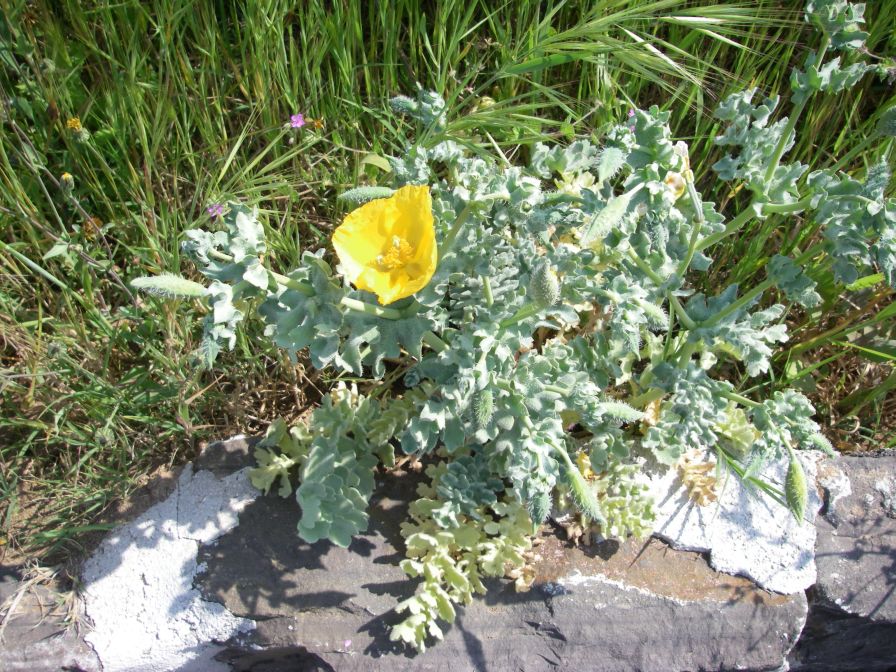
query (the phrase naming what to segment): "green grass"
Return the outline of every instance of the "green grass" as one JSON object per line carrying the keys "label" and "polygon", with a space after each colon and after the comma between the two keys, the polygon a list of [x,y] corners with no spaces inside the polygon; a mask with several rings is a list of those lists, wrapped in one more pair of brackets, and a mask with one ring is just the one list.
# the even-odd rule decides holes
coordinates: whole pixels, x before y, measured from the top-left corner
{"label": "green grass", "polygon": [[[303,250],[323,245],[342,213],[333,196],[350,185],[377,178],[365,155],[395,151],[406,129],[385,112],[386,99],[420,84],[445,93],[454,128],[487,147],[494,141],[511,152],[530,141],[592,134],[623,118],[632,103],[670,108],[674,133],[690,143],[699,182],[708,185],[716,125],[710,113],[724,93],[749,84],[779,92],[811,34],[800,19],[801,3],[754,2],[728,3],[628,0],[476,2],[198,2],[175,0],[104,2],[4,1],[0,20],[0,233],[0,515],[8,549],[44,553],[70,549],[108,506],[154,467],[191,459],[201,442],[235,431],[258,431],[276,414],[295,416],[317,392],[313,373],[290,363],[258,337],[259,325],[251,325],[213,373],[196,370],[191,361],[200,326],[197,306],[136,297],[126,288],[129,278],[166,271],[193,274],[178,254],[182,231],[207,221],[206,204],[234,197],[257,203],[265,215],[274,267],[287,271]],[[830,396],[830,417],[856,412],[862,427],[879,443],[890,391],[862,397],[848,373],[867,362],[892,371],[892,296],[876,285],[859,296],[860,306],[830,304],[823,313],[794,316],[795,340],[780,362],[783,378],[831,380],[831,368],[806,369],[813,362],[832,357],[826,368],[857,361]],[[794,158],[822,155],[828,166],[866,136],[893,95],[886,83],[868,79],[848,95],[822,101],[806,118]],[[788,244],[772,218],[726,242],[707,284],[750,277],[769,248]],[[892,56],[896,48],[886,17],[896,14],[896,0],[868,4],[871,51]],[[283,123],[296,111],[324,121],[324,129],[286,130]],[[857,171],[886,148],[870,147],[846,166]],[[91,134],[84,142],[65,123],[75,116]],[[723,192],[715,200],[734,207],[742,197]],[[70,196],[60,186],[65,171],[75,180]]]}

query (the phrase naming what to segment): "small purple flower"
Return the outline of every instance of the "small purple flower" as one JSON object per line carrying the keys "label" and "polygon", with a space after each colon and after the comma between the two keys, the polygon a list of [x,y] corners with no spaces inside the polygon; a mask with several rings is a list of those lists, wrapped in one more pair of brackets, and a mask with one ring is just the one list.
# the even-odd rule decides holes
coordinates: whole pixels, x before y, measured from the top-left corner
{"label": "small purple flower", "polygon": [[299,113],[291,115],[290,120],[290,126],[293,128],[299,128],[303,127],[306,123],[305,119],[303,114]]}
{"label": "small purple flower", "polygon": [[[635,116],[635,111],[634,109],[630,109],[627,116],[629,120],[633,119]],[[633,132],[635,131],[635,124],[633,123],[629,125],[629,129]]]}
{"label": "small purple flower", "polygon": [[207,211],[210,217],[222,217],[224,213],[224,206],[218,203],[214,203],[207,207]]}

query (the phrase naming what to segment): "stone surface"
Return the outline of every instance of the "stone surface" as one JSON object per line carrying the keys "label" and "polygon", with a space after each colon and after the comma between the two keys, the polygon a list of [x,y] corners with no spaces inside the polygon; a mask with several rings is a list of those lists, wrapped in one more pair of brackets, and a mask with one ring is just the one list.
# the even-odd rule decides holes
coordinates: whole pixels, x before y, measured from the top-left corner
{"label": "stone surface", "polygon": [[233,616],[219,604],[203,600],[191,584],[198,569],[196,556],[201,544],[206,544],[237,525],[239,513],[259,494],[249,483],[245,469],[220,479],[208,471],[196,471],[187,466],[181,474],[174,492],[165,500],[151,507],[131,523],[116,530],[107,537],[83,568],[85,610],[95,628],[85,637],[99,655],[105,672],[167,672],[172,670],[204,672],[227,667],[212,658],[221,649],[213,642],[226,639],[253,626],[252,622]]}
{"label": "stone surface", "polygon": [[848,614],[838,608],[829,608],[813,600],[808,619],[797,645],[788,657],[790,672],[893,672],[896,668],[896,625]]}
{"label": "stone surface", "polygon": [[[517,593],[507,581],[491,581],[488,594],[459,609],[456,624],[445,628],[446,638],[420,656],[389,641],[389,626],[401,619],[393,607],[415,589],[397,565],[403,556],[399,525],[416,487],[416,474],[388,476],[379,484],[372,503],[370,528],[346,550],[325,542],[306,544],[295,533],[300,514],[294,498],[258,497],[245,478],[253,440],[213,443],[179,476],[176,492],[106,539],[85,570],[87,611],[97,627],[87,638],[96,648],[106,672],[237,670],[259,672],[306,670],[595,670],[780,670],[786,665],[801,672],[896,670],[896,629],[891,616],[894,555],[890,512],[896,492],[893,460],[822,462],[817,476],[825,491],[825,517],[818,516],[819,586],[809,591],[808,625],[806,596],[799,587],[787,595],[766,591],[747,578],[715,572],[700,553],[674,549],[657,539],[572,548],[551,529],[541,537],[536,584],[529,593]],[[693,507],[671,479],[660,504],[665,535],[711,551],[716,565],[790,587],[807,582],[807,569],[799,561],[810,537],[799,538],[783,556],[756,573],[757,559],[794,531],[788,511],[727,485],[720,507]],[[753,537],[730,533],[759,505],[767,518],[751,525]],[[55,633],[52,644],[66,656],[85,643]],[[0,659],[0,668],[39,670],[59,667],[23,666],[8,654]],[[864,578],[850,583],[839,579],[862,571]],[[101,669],[83,664],[73,659],[74,669]],[[810,479],[816,464],[806,463]]]}
{"label": "stone surface", "polygon": [[[788,594],[802,592],[815,583],[816,573],[814,558],[816,531],[812,522],[822,502],[814,488],[810,488],[805,523],[798,523],[786,508],[759,491],[748,491],[734,475],[719,482],[718,501],[702,507],[690,500],[675,470],[671,470],[664,475],[650,478],[649,483],[656,502],[657,518],[654,534],[679,549],[709,553],[710,564],[719,571],[748,577],[767,590]],[[762,475],[766,481],[778,487],[784,482],[788,461],[780,460],[768,464]],[[817,460],[821,454],[800,452],[799,456],[804,466],[807,482],[814,483]]]}
{"label": "stone surface", "polygon": [[[818,536],[816,559],[818,570],[817,594],[820,601],[838,607],[847,613],[877,621],[896,623],[896,513],[891,506],[896,492],[896,457],[844,457],[823,467],[824,473],[821,482],[825,486],[827,505],[824,515],[817,520]],[[844,482],[850,483],[849,489],[844,487]]]}
{"label": "stone surface", "polygon": [[294,499],[259,498],[242,513],[240,526],[201,550],[200,560],[207,569],[196,579],[205,600],[221,601],[231,613],[257,621],[257,630],[232,639],[229,650],[218,657],[239,670],[527,670],[565,669],[618,670],[776,669],[796,640],[806,616],[805,595],[774,595],[757,587],[748,580],[713,572],[699,554],[672,550],[661,541],[605,543],[585,549],[572,548],[549,532],[540,547],[537,584],[529,593],[518,593],[503,581],[492,581],[487,594],[461,610],[454,626],[446,628],[446,639],[419,656],[389,642],[387,627],[401,618],[392,611],[396,603],[413,592],[414,586],[396,565],[402,557],[399,528],[407,501],[414,495],[415,479],[408,475],[383,482],[372,504],[370,529],[346,550],[323,541],[309,546],[292,533],[300,517]]}
{"label": "stone surface", "polygon": [[77,626],[66,621],[70,614],[65,607],[66,597],[51,587],[31,584],[12,572],[4,572],[0,584],[0,668],[6,672],[55,672],[62,669],[86,672],[100,672],[101,668],[98,657],[79,635]]}

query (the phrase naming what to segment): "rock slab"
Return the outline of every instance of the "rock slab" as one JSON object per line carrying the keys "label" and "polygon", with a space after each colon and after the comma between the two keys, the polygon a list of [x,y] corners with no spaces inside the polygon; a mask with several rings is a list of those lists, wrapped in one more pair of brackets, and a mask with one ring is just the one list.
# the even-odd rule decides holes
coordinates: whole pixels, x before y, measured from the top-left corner
{"label": "rock slab", "polygon": [[896,669],[896,513],[893,506],[893,496],[896,492],[896,458],[889,456],[876,457],[844,457],[819,465],[819,483],[823,490],[825,506],[816,522],[818,533],[816,553],[818,582],[810,591],[810,614],[800,640],[789,656],[790,670],[798,672],[890,672]]}
{"label": "rock slab", "polygon": [[[293,498],[259,497],[246,478],[252,442],[234,441],[213,444],[178,480],[175,492],[108,537],[84,570],[86,611],[96,626],[84,642],[58,623],[10,619],[5,634],[26,646],[0,642],[0,668],[12,670],[198,671],[353,670],[646,670],[764,670],[885,672],[896,669],[896,626],[893,609],[896,460],[847,458],[817,465],[825,502],[817,521],[818,583],[806,593],[776,594],[746,578],[719,573],[708,566],[706,554],[717,555],[720,537],[710,534],[707,554],[672,549],[661,540],[612,542],[575,549],[550,530],[539,539],[536,583],[528,593],[518,593],[506,581],[491,581],[488,594],[459,610],[456,623],[445,629],[445,639],[420,656],[390,642],[389,626],[400,620],[393,607],[415,589],[397,565],[403,555],[399,526],[420,477],[412,473],[391,475],[380,483],[372,503],[370,528],[346,550],[325,542],[306,544],[294,533],[300,514]],[[666,523],[678,520],[680,531],[689,526],[674,483],[668,486]],[[9,597],[16,584],[0,584],[0,598]],[[701,519],[706,512],[694,509],[689,516]]]}
{"label": "rock slab", "polygon": [[817,523],[818,535],[816,558],[819,574],[817,588],[819,599],[848,613],[875,621],[896,623],[896,509],[893,504],[896,493],[896,457],[867,458],[845,457],[824,467],[826,471],[822,483],[828,483],[826,489],[827,509]]}
{"label": "rock slab", "polygon": [[205,569],[195,580],[204,600],[221,602],[232,614],[256,621],[256,630],[235,636],[218,659],[241,671],[308,670],[429,670],[433,671],[582,669],[602,671],[730,669],[773,670],[779,667],[801,631],[807,612],[805,594],[775,595],[746,580],[713,571],[700,554],[673,550],[661,541],[606,543],[584,549],[573,548],[549,532],[539,546],[536,584],[530,592],[518,593],[503,581],[492,581],[487,594],[459,611],[455,625],[445,628],[445,639],[420,655],[394,645],[388,638],[389,626],[400,620],[393,607],[415,589],[396,564],[403,558],[399,524],[419,482],[411,473],[388,478],[379,487],[372,503],[370,528],[345,550],[324,541],[307,545],[294,534],[300,514],[294,500],[263,496],[247,506],[237,527],[202,549],[198,560]]}

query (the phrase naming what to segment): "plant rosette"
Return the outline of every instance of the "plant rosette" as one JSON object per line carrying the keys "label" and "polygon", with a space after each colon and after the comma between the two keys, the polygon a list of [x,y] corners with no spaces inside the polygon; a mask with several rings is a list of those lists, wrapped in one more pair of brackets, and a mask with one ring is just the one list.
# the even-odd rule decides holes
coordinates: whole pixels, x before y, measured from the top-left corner
{"label": "plant rosette", "polygon": [[[884,196],[890,175],[885,164],[872,167],[864,178],[783,161],[794,140],[797,120],[813,96],[842,91],[876,69],[863,60],[862,6],[833,0],[807,3],[806,18],[820,30],[820,45],[792,75],[791,114],[772,121],[780,99],[754,100],[755,90],[734,93],[717,110],[724,128],[715,143],[728,153],[713,166],[720,179],[743,185],[751,196],[750,205],[727,219],[695,189],[687,145],[671,141],[667,114],[655,107],[636,111],[597,142],[580,138],[567,146],[534,145],[526,165],[514,166],[486,151],[470,152],[473,138],[453,137],[444,101],[432,91],[392,100],[392,109],[417,121],[417,137],[399,157],[388,157],[390,186],[355,187],[339,198],[355,206],[332,235],[339,271],[334,273],[328,250],[304,251],[301,265],[283,276],[262,265],[266,236],[255,211],[237,202],[220,209],[216,231],[189,230],[182,246],[209,282],[207,286],[170,275],[137,279],[133,285],[157,294],[200,298],[208,303],[201,357],[210,366],[221,349],[232,348],[248,307],[256,306],[271,340],[292,357],[306,348],[312,363],[363,380],[362,386],[338,384],[313,412],[308,427],[273,426],[257,448],[253,484],[297,499],[303,512],[297,533],[309,543],[325,538],[344,547],[367,526],[375,469],[393,466],[396,449],[431,462],[403,530],[407,548],[403,571],[421,581],[414,596],[397,606],[407,615],[391,635],[421,651],[462,604],[484,590],[483,578],[507,575],[526,588],[525,558],[535,531],[555,507],[583,515],[605,538],[651,533],[654,506],[637,475],[643,464],[680,471],[698,504],[714,501],[707,462],[754,482],[769,459],[787,459],[786,482],[762,488],[802,520],[808,490],[797,450],[831,448],[813,419],[814,408],[798,390],[780,389],[761,399],[741,392],[723,372],[754,380],[768,375],[777,346],[789,338],[781,319],[791,303],[810,308],[821,303],[812,270],[827,263],[843,286],[876,271],[896,286],[896,202]],[[711,297],[692,289],[711,264],[713,246],[757,219],[799,215],[812,233],[794,255],[768,258],[764,279],[748,289],[732,284]],[[775,287],[783,303],[767,304],[762,298]]]}

